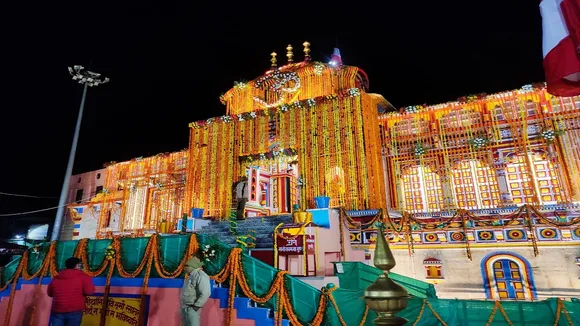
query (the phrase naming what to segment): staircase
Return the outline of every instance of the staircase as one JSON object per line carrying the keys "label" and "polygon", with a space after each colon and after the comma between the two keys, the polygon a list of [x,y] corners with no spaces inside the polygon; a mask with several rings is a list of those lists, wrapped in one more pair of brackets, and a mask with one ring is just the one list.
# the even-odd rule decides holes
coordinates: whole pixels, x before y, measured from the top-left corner
{"label": "staircase", "polygon": [[[256,240],[255,243],[257,248],[273,248],[273,232],[275,227],[281,223],[292,223],[292,215],[275,215],[277,216],[254,217],[250,217],[244,220],[237,220],[237,235],[243,236],[249,234],[251,230],[255,231]],[[232,247],[236,247],[236,235],[231,234],[230,229],[230,221],[226,220],[224,221],[216,221],[212,222],[207,226],[202,227],[200,232],[209,236],[214,236],[224,243]]]}
{"label": "staircase", "polygon": [[[247,298],[235,296],[234,301],[234,308],[236,311],[236,315],[237,319],[247,320],[251,320],[255,322],[255,326],[274,326],[274,321],[275,315],[274,311],[268,308],[260,307]],[[229,288],[216,287],[214,282],[212,280],[212,293],[210,298],[219,300],[219,304],[220,308],[225,309],[228,307]],[[282,326],[289,326],[290,324],[287,319],[282,319]]]}

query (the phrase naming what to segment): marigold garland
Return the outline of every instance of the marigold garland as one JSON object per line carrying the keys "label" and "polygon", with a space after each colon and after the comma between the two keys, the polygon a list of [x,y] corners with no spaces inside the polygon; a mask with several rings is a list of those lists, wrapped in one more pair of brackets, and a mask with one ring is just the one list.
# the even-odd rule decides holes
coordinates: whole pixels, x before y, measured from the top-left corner
{"label": "marigold garland", "polygon": [[183,257],[181,261],[173,272],[167,271],[163,265],[159,248],[162,242],[158,240],[157,249],[152,252],[154,256],[153,261],[156,270],[160,277],[165,278],[173,278],[177,277],[182,273],[188,258],[194,255],[198,251],[199,245],[196,238],[195,234],[190,235],[190,239],[187,250]]}
{"label": "marigold garland", "polygon": [[[306,324],[298,319],[291,302],[291,294],[285,284],[287,271],[279,271],[272,282],[268,291],[260,297],[252,292],[244,271],[242,260],[243,256],[241,248],[232,248],[226,262],[221,271],[210,277],[220,284],[229,280],[229,292],[226,325],[233,326],[234,316],[234,302],[237,286],[251,300],[258,303],[266,303],[276,295],[275,325],[281,325],[285,313],[289,321],[294,325]],[[147,294],[148,282],[153,265],[161,277],[166,278],[176,277],[182,272],[187,259],[198,250],[199,246],[196,235],[192,233],[187,250],[175,271],[169,272],[162,266],[159,245],[160,241],[157,235],[152,236],[149,241],[142,260],[135,272],[129,273],[123,268],[120,255],[116,255],[114,261],[105,259],[98,269],[92,272],[87,263],[87,240],[83,239],[77,243],[74,255],[82,259],[85,266],[85,272],[94,277],[108,269],[103,300],[103,307],[107,306],[110,289],[110,283],[116,266],[122,277],[135,277],[146,267],[141,295],[141,305],[145,302],[144,298]],[[11,286],[10,296],[3,325],[8,326],[10,322],[17,284],[20,276],[27,281],[39,277],[39,283],[35,296],[40,292],[43,276],[49,273],[53,277],[58,274],[55,260],[57,243],[52,241],[39,268],[33,274],[28,271],[29,250],[25,252],[13,276],[1,290]],[[332,294],[337,288],[336,286],[330,289],[323,288],[316,313],[309,325],[318,326],[324,324],[324,318],[329,300],[335,309],[339,320],[342,326],[347,325]],[[508,325],[513,325],[500,302],[496,301],[485,326],[491,325],[498,309]],[[570,325],[574,324],[562,301],[558,299],[554,326],[558,324],[563,313]],[[425,299],[416,320],[413,325],[417,324],[424,314],[425,307],[429,308],[437,320],[443,325],[447,325],[437,313],[430,303]],[[112,243],[117,252],[121,253],[120,238],[115,238]],[[106,321],[106,309],[101,309],[100,325],[104,326]],[[367,305],[360,322],[361,326],[365,323],[369,310]],[[34,325],[36,305],[34,305],[29,323]],[[141,314],[139,318],[139,325],[143,325],[145,315]]]}
{"label": "marigold garland", "polygon": [[113,261],[111,260],[106,260],[107,262],[108,267],[108,271],[106,279],[105,288],[103,295],[103,307],[100,312],[100,326],[105,326],[106,324],[106,318],[108,310],[108,301],[110,290],[110,284],[111,280],[114,270],[115,265]]}
{"label": "marigold garland", "polygon": [[6,311],[6,315],[4,319],[4,326],[9,326],[10,324],[11,313],[12,311],[14,301],[15,293],[18,281],[18,277],[17,277],[21,272],[25,264],[21,262],[18,266],[16,272],[13,277],[10,293],[7,310]]}
{"label": "marigold garland", "polygon": [[[335,309],[337,315],[340,322],[342,326],[347,326],[347,325],[343,318],[339,308],[333,296],[332,297],[332,292],[339,288],[336,286],[332,287],[334,288],[329,289],[327,293],[329,301],[330,301]],[[364,324],[364,320],[362,323]]]}
{"label": "marigold garland", "polygon": [[506,312],[505,311],[501,305],[500,301],[495,301],[495,302],[494,306],[485,326],[490,326],[492,323],[496,313],[499,308],[501,314],[503,315],[504,319],[509,326],[514,326],[514,325],[509,319]]}

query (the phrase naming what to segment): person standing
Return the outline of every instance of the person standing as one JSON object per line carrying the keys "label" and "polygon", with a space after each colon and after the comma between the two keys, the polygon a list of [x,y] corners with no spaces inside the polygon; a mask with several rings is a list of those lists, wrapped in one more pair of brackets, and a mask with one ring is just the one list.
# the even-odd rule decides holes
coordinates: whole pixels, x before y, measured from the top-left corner
{"label": "person standing", "polygon": [[199,258],[194,257],[186,262],[185,269],[187,276],[181,291],[181,304],[182,326],[197,326],[201,325],[200,317],[202,308],[209,298],[211,293],[211,289],[209,277],[202,269],[204,264]]}
{"label": "person standing", "polygon": [[65,260],[65,265],[66,269],[62,270],[50,283],[47,290],[47,295],[53,299],[49,326],[80,326],[85,308],[85,297],[94,294],[95,288],[91,277],[86,274],[82,271],[82,263],[79,258],[73,257]]}
{"label": "person standing", "polygon": [[247,184],[247,178],[243,177],[241,181],[237,183],[235,191],[236,195],[236,219],[241,220],[245,220],[245,206],[248,201],[249,195]]}

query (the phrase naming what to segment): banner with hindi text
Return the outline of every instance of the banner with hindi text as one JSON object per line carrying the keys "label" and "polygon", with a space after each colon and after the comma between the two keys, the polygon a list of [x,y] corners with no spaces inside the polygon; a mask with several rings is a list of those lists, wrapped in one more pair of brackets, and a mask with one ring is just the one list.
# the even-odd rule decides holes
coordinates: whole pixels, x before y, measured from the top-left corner
{"label": "banner with hindi text", "polygon": [[[141,300],[139,295],[113,294],[109,294],[108,305],[106,320],[106,326],[137,326],[139,323],[139,317]],[[97,295],[86,297],[86,307],[82,322],[82,326],[100,326],[100,321],[101,311],[103,308],[103,298],[102,294],[95,294]],[[147,325],[147,310],[144,315],[144,324]],[[149,305],[145,305],[146,310]]]}

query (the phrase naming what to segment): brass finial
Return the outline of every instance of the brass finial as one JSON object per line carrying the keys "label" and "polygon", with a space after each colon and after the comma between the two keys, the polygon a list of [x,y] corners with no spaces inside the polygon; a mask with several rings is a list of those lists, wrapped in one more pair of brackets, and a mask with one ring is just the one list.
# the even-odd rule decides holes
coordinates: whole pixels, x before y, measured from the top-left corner
{"label": "brass finial", "polygon": [[303,44],[304,47],[305,61],[308,62],[311,60],[310,53],[310,43],[307,41],[306,40]]}
{"label": "brass finial", "polygon": [[271,61],[271,67],[276,67],[277,65],[277,61],[276,56],[277,56],[276,52],[272,52],[271,54],[271,58],[272,57],[270,61]]}
{"label": "brass finial", "polygon": [[374,265],[383,271],[376,281],[365,290],[365,299],[369,308],[377,312],[378,318],[373,321],[375,325],[387,325],[392,326],[405,325],[407,320],[394,314],[407,308],[408,293],[405,289],[391,280],[389,276],[389,272],[396,264],[394,257],[387,241],[384,235],[384,229],[381,225],[378,230],[374,260]]}
{"label": "brass finial", "polygon": [[287,49],[286,47],[287,52],[286,56],[287,56],[289,64],[293,62],[293,51],[292,53],[293,48],[291,44],[288,44]]}

